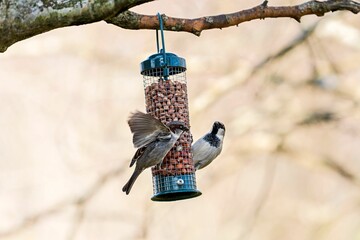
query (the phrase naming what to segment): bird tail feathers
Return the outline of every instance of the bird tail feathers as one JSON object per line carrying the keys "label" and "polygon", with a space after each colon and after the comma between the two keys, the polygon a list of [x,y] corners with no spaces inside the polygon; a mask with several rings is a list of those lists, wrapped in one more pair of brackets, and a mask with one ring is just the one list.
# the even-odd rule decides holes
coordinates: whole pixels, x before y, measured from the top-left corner
{"label": "bird tail feathers", "polygon": [[127,183],[123,186],[122,190],[124,193],[125,191],[127,195],[129,194],[132,187],[134,183],[142,171],[140,171],[137,169],[136,168],[134,172]]}

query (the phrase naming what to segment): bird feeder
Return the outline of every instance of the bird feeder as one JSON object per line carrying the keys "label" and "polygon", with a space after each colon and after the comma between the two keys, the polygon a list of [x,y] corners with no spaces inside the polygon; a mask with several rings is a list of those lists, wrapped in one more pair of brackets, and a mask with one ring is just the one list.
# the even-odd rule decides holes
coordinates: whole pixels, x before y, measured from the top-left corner
{"label": "bird feeder", "polygon": [[[158,29],[156,32],[157,52],[141,63],[141,72],[143,79],[145,93],[146,111],[153,116],[161,121],[162,123],[167,124],[173,121],[181,121],[190,129],[187,91],[186,70],[186,60],[172,53],[166,53],[165,48],[162,17],[158,14],[161,35],[162,49],[159,49],[159,42]],[[192,136],[190,132],[186,131],[181,136],[166,156],[161,163],[152,168],[152,175],[154,196],[150,199],[154,201],[173,201],[191,198],[201,195],[201,192],[196,189],[196,184],[195,169],[193,163],[191,150]]]}

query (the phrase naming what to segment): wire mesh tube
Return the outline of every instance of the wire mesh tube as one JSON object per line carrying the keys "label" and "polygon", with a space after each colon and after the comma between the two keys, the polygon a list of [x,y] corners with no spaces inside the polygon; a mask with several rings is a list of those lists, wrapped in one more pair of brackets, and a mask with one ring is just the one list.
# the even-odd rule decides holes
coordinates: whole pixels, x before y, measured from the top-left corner
{"label": "wire mesh tube", "polygon": [[[195,169],[193,163],[191,150],[192,136],[190,132],[184,132],[174,146],[165,157],[162,163],[152,168],[154,193],[152,200],[159,201],[171,201],[184,199],[198,196],[202,194],[196,188]],[[190,129],[186,78],[186,74],[183,68],[172,67],[166,81],[162,76],[162,69],[158,68],[152,69],[142,72],[144,84],[146,103],[146,111],[158,119],[165,124],[174,121],[179,121],[184,122],[186,126]]]}

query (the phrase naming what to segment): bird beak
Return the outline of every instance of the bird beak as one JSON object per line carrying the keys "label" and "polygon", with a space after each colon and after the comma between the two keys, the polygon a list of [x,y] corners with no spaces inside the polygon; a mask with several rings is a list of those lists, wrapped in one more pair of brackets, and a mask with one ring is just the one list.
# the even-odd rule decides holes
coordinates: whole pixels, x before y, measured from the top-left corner
{"label": "bird beak", "polygon": [[218,130],[220,128],[225,129],[225,128],[224,124],[218,121],[215,121],[213,125],[213,127],[217,128]]}

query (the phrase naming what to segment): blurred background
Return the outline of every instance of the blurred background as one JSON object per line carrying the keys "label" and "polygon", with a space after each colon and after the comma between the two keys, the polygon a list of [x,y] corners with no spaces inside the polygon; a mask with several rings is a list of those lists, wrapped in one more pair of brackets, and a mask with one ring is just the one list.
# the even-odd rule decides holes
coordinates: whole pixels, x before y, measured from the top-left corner
{"label": "blurred background", "polygon": [[[152,187],[150,170],[145,171],[138,179],[130,195],[126,195],[120,190],[133,172],[127,167],[135,150],[132,145],[132,138],[126,122],[130,112],[136,110],[145,111],[142,77],[139,72],[139,63],[156,51],[155,31],[144,30],[134,31],[122,29],[102,22],[88,25],[59,29],[16,43],[0,56],[0,239],[53,240],[161,239],[318,240],[360,240],[360,109],[360,23],[357,15],[340,11],[321,18],[313,16],[304,17],[301,24],[291,19],[275,19],[257,20],[221,30],[205,30],[200,37],[185,33],[165,32],[167,50],[185,58],[188,66],[187,75],[192,135],[197,139],[210,130],[213,121],[218,120],[225,123],[227,130],[222,154],[208,167],[197,172],[198,188],[204,195],[193,199],[168,203],[151,201]],[[163,13],[169,16],[189,18],[233,12],[255,6],[262,2],[222,1],[179,1],[158,1],[133,9],[139,13],[150,14]],[[269,5],[300,4],[295,1],[270,1]]]}

